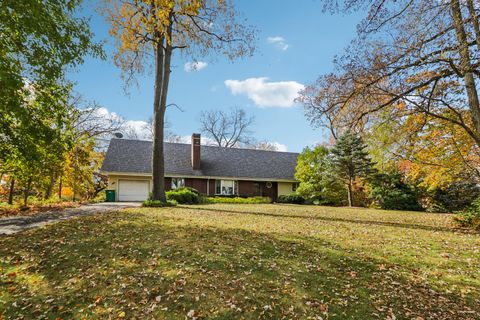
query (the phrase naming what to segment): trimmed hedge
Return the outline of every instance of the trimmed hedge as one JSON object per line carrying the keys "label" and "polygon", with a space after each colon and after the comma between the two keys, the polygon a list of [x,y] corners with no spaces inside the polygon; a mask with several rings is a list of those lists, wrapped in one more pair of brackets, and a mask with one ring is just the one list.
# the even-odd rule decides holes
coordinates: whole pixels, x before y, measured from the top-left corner
{"label": "trimmed hedge", "polygon": [[199,204],[201,201],[201,197],[196,189],[190,188],[178,188],[180,189],[171,190],[166,192],[166,196],[168,200],[173,200],[180,204]]}
{"label": "trimmed hedge", "polygon": [[210,197],[206,199],[208,204],[209,203],[226,203],[247,204],[256,204],[267,203],[271,203],[271,199],[267,197],[250,197],[246,198],[238,197]]}
{"label": "trimmed hedge", "polygon": [[296,194],[291,194],[293,195],[280,195],[277,200],[278,203],[284,203],[299,204],[303,204],[305,203],[305,199],[301,196]]}
{"label": "trimmed hedge", "polygon": [[167,202],[163,202],[158,200],[146,200],[142,203],[142,207],[173,207],[177,205],[177,202],[174,200],[167,200]]}

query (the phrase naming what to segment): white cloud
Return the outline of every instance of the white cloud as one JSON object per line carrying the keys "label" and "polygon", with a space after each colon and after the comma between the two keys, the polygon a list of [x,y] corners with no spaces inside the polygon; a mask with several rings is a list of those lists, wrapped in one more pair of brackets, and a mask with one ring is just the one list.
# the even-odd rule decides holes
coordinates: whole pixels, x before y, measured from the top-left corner
{"label": "white cloud", "polygon": [[268,77],[261,77],[259,78],[251,78],[244,80],[226,80],[224,83],[230,90],[232,94],[236,95],[241,94],[246,94],[258,107],[281,107],[288,108],[294,106],[295,102],[294,101],[298,96],[298,92],[304,88],[304,85],[294,81],[267,82]]}
{"label": "white cloud", "polygon": [[267,42],[274,45],[277,48],[283,51],[286,51],[289,47],[284,38],[280,36],[272,36],[274,37],[269,37],[267,38]]}
{"label": "white cloud", "polygon": [[139,120],[126,120],[124,124],[126,138],[130,137],[134,139],[147,140],[152,140],[152,131],[151,126],[148,122]]}
{"label": "white cloud", "polygon": [[285,152],[288,151],[288,147],[284,144],[277,142],[272,142],[272,143],[277,149],[277,151]]}
{"label": "white cloud", "polygon": [[187,72],[193,72],[200,71],[208,66],[208,63],[200,61],[196,61],[192,62],[186,62],[184,66],[184,70]]}
{"label": "white cloud", "polygon": [[[119,126],[118,131],[126,138],[145,140],[151,140],[152,138],[151,126],[148,122],[140,120],[127,120],[115,112],[110,112],[106,107],[101,107],[93,111],[95,112],[90,117],[91,121],[97,122],[99,127],[108,127],[111,123],[115,123]],[[111,137],[109,136],[103,138],[106,139]]]}

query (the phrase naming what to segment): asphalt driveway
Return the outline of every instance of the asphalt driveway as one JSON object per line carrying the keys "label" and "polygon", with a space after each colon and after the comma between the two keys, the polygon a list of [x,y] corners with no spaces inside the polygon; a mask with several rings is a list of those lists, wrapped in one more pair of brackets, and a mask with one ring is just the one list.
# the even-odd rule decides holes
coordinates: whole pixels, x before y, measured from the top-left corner
{"label": "asphalt driveway", "polygon": [[75,217],[104,212],[113,211],[125,208],[142,206],[140,202],[105,202],[103,203],[87,204],[74,208],[67,208],[63,210],[47,211],[34,216],[19,216],[3,218],[0,218],[0,235],[7,235],[17,233],[29,229],[42,226],[48,224],[70,219]]}

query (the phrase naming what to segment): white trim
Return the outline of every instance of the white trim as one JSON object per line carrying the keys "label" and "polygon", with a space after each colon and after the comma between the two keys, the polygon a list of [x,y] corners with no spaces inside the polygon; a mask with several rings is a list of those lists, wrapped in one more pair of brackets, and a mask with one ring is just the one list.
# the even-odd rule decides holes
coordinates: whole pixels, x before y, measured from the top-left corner
{"label": "white trim", "polygon": [[[237,195],[239,194],[238,190],[239,186],[238,180],[228,179],[219,179],[215,181],[215,195]],[[226,181],[233,182],[233,193],[231,194],[226,194],[222,193],[223,188],[224,186],[224,182]],[[220,193],[217,193],[217,181],[221,182],[220,183]]]}
{"label": "white trim", "polygon": [[[194,178],[199,179],[230,180],[235,180],[240,181],[238,180],[249,181],[261,181],[282,182],[299,182],[294,179],[286,179],[266,178],[244,177],[237,177],[215,176],[204,176],[184,175],[166,174],[164,178]],[[115,176],[122,176],[145,177],[150,177],[153,175],[150,173],[143,173],[125,172],[121,172],[101,171],[102,174],[110,175]]]}
{"label": "white trim", "polygon": [[174,189],[174,184],[173,183],[174,179],[178,181],[178,180],[182,180],[182,186],[180,188],[185,187],[185,178],[181,178],[173,177],[171,179],[170,188],[173,190],[177,189],[178,187],[179,189],[178,185],[175,186],[175,187]]}

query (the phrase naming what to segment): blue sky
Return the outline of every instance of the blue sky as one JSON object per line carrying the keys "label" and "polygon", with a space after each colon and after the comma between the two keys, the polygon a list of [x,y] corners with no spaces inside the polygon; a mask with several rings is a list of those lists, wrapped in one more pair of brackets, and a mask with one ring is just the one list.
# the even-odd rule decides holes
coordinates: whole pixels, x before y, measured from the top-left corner
{"label": "blue sky", "polygon": [[[230,108],[235,106],[243,108],[250,114],[256,116],[252,129],[257,140],[265,140],[285,145],[288,151],[298,152],[308,145],[329,140],[326,130],[312,128],[304,115],[302,106],[294,104],[279,97],[293,88],[311,83],[321,74],[332,71],[334,54],[339,54],[355,36],[356,25],[361,16],[350,15],[346,16],[323,13],[321,1],[307,0],[298,1],[284,0],[236,0],[236,7],[258,31],[258,50],[254,56],[231,62],[221,56],[202,59],[207,65],[200,70],[187,72],[184,64],[190,62],[174,56],[168,103],[177,103],[185,112],[170,107],[166,115],[171,125],[170,130],[181,136],[187,136],[199,129],[199,118],[202,110]],[[113,41],[108,34],[109,25],[95,10],[94,1],[84,3],[83,14],[91,17],[91,27],[98,41],[106,41],[105,48],[107,60],[87,58],[84,63],[69,74],[69,78],[76,82],[76,89],[86,100],[94,100],[104,107],[128,120],[146,120],[152,115],[153,87],[153,77],[148,73],[138,79],[138,87],[130,86],[129,95],[125,94],[120,70],[113,63]]]}

